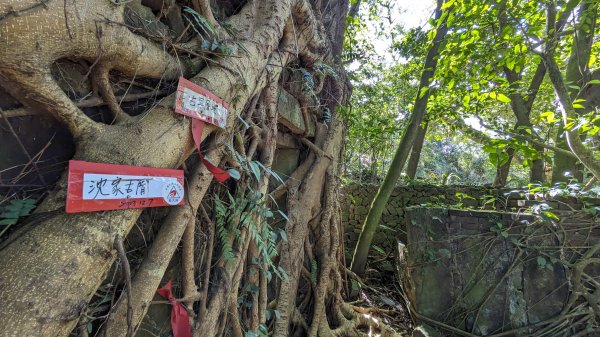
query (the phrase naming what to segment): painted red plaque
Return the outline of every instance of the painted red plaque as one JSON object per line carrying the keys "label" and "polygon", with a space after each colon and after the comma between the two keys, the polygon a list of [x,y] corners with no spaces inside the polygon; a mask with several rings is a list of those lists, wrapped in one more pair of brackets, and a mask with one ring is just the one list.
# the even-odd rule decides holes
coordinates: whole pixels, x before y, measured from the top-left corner
{"label": "painted red plaque", "polygon": [[180,205],[184,204],[184,174],[182,170],[143,167],[85,162],[84,161],[70,160],[69,169],[66,212],[71,213],[139,208]]}
{"label": "painted red plaque", "polygon": [[176,95],[175,112],[216,125],[223,129],[226,125],[228,112],[228,103],[207,90],[180,76]]}
{"label": "painted red plaque", "polygon": [[223,183],[232,176],[229,172],[220,168],[213,164],[205,158],[201,150],[202,134],[204,127],[204,122],[210,123],[222,128],[226,127],[228,111],[228,103],[205,89],[180,76],[176,97],[175,108],[175,112],[192,118],[192,135],[201,160],[208,169],[219,182]]}

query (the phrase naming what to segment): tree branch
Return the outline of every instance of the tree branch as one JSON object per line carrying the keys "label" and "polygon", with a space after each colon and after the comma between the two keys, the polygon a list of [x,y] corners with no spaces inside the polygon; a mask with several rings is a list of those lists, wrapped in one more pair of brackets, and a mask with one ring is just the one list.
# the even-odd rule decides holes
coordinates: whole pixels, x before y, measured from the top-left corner
{"label": "tree branch", "polygon": [[194,10],[200,14],[212,25],[216,28],[219,27],[219,24],[214,17],[212,10],[210,6],[210,1],[208,0],[194,0],[192,1],[194,9]]}
{"label": "tree branch", "polygon": [[[547,29],[548,41],[545,52],[543,53],[542,58],[548,71],[549,76],[562,107],[561,111],[564,125],[567,125],[571,119],[576,119],[578,114],[574,109],[572,99],[562,74],[554,57],[554,52],[558,42],[554,28],[554,22],[556,15],[555,9],[550,3],[547,7]],[[596,178],[600,178],[600,163],[595,157],[593,152],[584,146],[578,133],[569,130],[565,130],[565,137],[569,146],[572,151],[583,164]]]}

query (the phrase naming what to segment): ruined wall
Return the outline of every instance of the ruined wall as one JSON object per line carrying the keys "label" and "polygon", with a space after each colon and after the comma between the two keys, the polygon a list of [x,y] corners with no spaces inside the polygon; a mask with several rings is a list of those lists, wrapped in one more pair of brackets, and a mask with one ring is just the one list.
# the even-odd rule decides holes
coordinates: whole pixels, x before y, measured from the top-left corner
{"label": "ruined wall", "polygon": [[410,207],[405,210],[408,232],[406,247],[399,246],[398,270],[404,291],[416,312],[422,316],[419,323],[426,323],[447,335],[452,335],[440,323],[480,336],[502,333],[508,336],[529,335],[540,329],[555,331],[553,336],[572,336],[581,331],[586,336],[597,336],[598,328],[594,315],[577,317],[577,312],[592,312],[597,305],[596,300],[600,285],[587,281],[600,277],[600,259],[594,259],[600,257],[600,222],[589,214],[578,211],[561,211],[559,220],[550,220],[530,215],[506,212],[453,210],[439,207]]}
{"label": "ruined wall", "polygon": [[[504,336],[520,336],[541,328],[560,331],[556,336],[570,336],[586,329],[599,329],[593,318],[566,314],[570,310],[592,310],[583,297],[573,301],[571,309],[567,310],[572,287],[582,281],[573,279],[574,269],[592,246],[599,250],[590,256],[599,258],[593,263],[585,266],[586,277],[600,278],[600,219],[592,216],[594,209],[600,214],[600,200],[588,198],[558,197],[552,198],[515,191],[473,186],[448,186],[412,185],[396,187],[382,216],[381,226],[375,235],[371,251],[370,264],[381,270],[396,269],[408,299],[417,313],[428,319],[451,326],[476,336],[494,335],[500,333]],[[351,254],[373,198],[377,191],[377,186],[352,185],[345,187],[342,193],[342,218],[344,222],[346,251]],[[594,302],[600,290],[588,285],[581,289]],[[428,327],[431,336],[459,336],[437,326],[438,332],[433,331]],[[542,216],[522,213],[531,210],[532,206],[539,206],[538,211]],[[547,208],[553,213],[547,215],[542,211]],[[421,324],[428,323],[425,319],[418,319]],[[389,258],[396,252],[395,259]]]}
{"label": "ruined wall", "polygon": [[[408,185],[395,188],[382,215],[380,228],[375,234],[373,241],[373,253],[390,252],[395,249],[397,239],[406,242],[406,225],[405,208],[412,206],[448,206],[456,208],[466,208],[511,211],[517,212],[522,208],[528,207],[534,204],[544,203],[556,211],[580,210],[584,203],[600,204],[600,200],[596,199],[581,200],[570,197],[565,197],[549,200],[541,199],[537,196],[530,195],[528,196],[510,189],[497,189],[480,186],[453,185],[449,186],[427,185]],[[344,224],[345,236],[345,242],[349,254],[351,254],[360,232],[371,203],[378,189],[377,185],[362,185],[353,184],[344,187],[341,194],[342,210],[342,220]]]}
{"label": "ruined wall", "polygon": [[[492,197],[499,198],[498,191],[489,188],[474,186],[445,186],[423,185],[409,185],[395,188],[382,215],[380,230],[376,232],[373,242],[376,250],[380,248],[386,252],[394,251],[396,239],[406,241],[405,223],[405,208],[410,206],[431,204],[452,205],[461,205],[465,207],[479,207]],[[354,247],[371,203],[379,186],[371,185],[350,185],[345,187],[342,192],[342,219],[345,231],[345,242],[348,247]],[[475,199],[464,197],[467,195]]]}

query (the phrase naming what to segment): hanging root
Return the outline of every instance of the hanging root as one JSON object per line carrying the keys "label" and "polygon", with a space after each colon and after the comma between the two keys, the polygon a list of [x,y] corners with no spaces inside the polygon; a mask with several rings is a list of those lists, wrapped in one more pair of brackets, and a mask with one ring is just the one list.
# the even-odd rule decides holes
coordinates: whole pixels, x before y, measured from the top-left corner
{"label": "hanging root", "polygon": [[129,116],[123,111],[111,87],[109,76],[110,69],[107,66],[99,65],[94,69],[93,74],[94,84],[96,84],[99,93],[110,110],[113,116],[113,121],[109,124],[117,123],[121,123],[130,120]]}

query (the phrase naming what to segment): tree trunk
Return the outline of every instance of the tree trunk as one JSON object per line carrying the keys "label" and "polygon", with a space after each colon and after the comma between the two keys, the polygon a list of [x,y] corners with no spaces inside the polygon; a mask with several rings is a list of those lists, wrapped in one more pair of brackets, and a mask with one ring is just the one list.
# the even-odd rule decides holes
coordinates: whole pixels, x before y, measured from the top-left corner
{"label": "tree trunk", "polygon": [[[226,129],[222,131],[207,125],[203,137],[214,150],[207,157],[217,161],[223,154],[218,149],[236,137],[273,139],[265,120],[278,121],[277,114],[253,117],[257,97],[271,89],[271,109],[277,104],[276,87],[288,77],[283,74],[293,68],[302,67],[319,76],[311,67],[322,62],[338,70],[348,1],[329,2],[296,0],[226,1],[223,5],[232,5],[224,13],[236,12],[227,19],[215,14],[216,22],[234,28],[232,35],[218,25],[214,28],[233,55],[206,54],[199,46],[203,40],[195,35],[189,43],[172,42],[186,34],[168,40],[138,26],[146,38],[133,33],[125,17],[127,10],[140,7],[158,28],[162,23],[137,0],[122,6],[112,1],[88,2],[78,0],[68,6],[59,1],[10,1],[0,4],[0,13],[10,13],[0,18],[0,85],[28,109],[52,115],[68,127],[75,138],[77,149],[74,160],[169,168],[179,167],[194,150],[189,120],[173,113],[174,95],[167,96],[151,109],[138,116],[124,116],[110,85],[110,70],[117,70],[120,76],[160,80],[196,73],[191,80],[230,103]],[[0,252],[0,295],[4,308],[0,313],[0,336],[67,336],[76,325],[115,259],[114,240],[116,236],[126,237],[143,211],[129,210],[74,214],[63,214],[68,179],[65,173],[56,188],[38,208],[39,220],[10,241]],[[276,295],[268,294],[263,278],[259,298],[260,315],[254,315],[250,326],[255,327],[263,320],[268,297],[276,302],[282,316],[274,323],[278,331],[305,327],[322,335],[333,334],[328,322],[339,323],[336,334],[353,329],[365,322],[345,312],[341,296],[343,281],[337,264],[342,254],[337,233],[341,232],[337,200],[337,173],[343,130],[335,120],[329,130],[321,126],[314,143],[324,149],[310,148],[308,158],[281,189],[289,189],[288,203],[289,217],[286,226],[288,241],[281,252],[280,265],[290,277],[284,281],[272,280],[282,288]],[[132,284],[135,325],[140,321],[188,223],[192,221],[212,178],[201,168],[188,178],[186,205],[172,208]],[[222,335],[225,328],[239,326],[239,310],[234,293],[244,288],[245,257],[252,237],[247,231],[238,237],[230,236],[239,250],[234,267],[213,266],[203,314],[194,334],[205,336],[207,323],[214,335]],[[60,58],[74,59],[87,64],[103,98],[114,114],[116,124],[108,125],[93,121],[68,98],[50,74],[50,66]],[[317,243],[311,256],[318,260],[323,273],[317,286],[321,290],[307,301],[315,306],[297,309],[295,300],[300,283],[298,272],[302,266],[314,262],[305,256],[303,241],[322,236],[321,227],[331,234],[331,240]],[[314,92],[331,111],[345,98],[347,87],[343,78],[336,82],[330,77],[320,77],[322,93]],[[270,165],[265,156],[271,143],[248,145],[249,159]],[[210,17],[208,1],[193,1],[198,11]],[[237,120],[249,114],[248,124],[258,123],[247,130]],[[121,323],[108,328],[114,336],[122,335]],[[118,305],[112,319],[120,320],[124,305]],[[329,303],[337,304],[336,310],[322,310]],[[325,201],[327,212],[321,212],[321,200]],[[242,142],[239,151],[246,152],[246,145]],[[319,219],[323,225],[308,226]],[[335,317],[350,319],[340,323]],[[220,189],[235,188],[233,183]]]}
{"label": "tree trunk", "polygon": [[411,152],[406,171],[407,176],[411,179],[415,179],[418,166],[420,159],[422,148],[424,143],[425,137],[427,131],[428,123],[426,120],[423,125],[420,126],[414,141]]}
{"label": "tree trunk", "polygon": [[[544,161],[543,156],[542,158],[533,160],[530,167],[530,177],[529,181],[532,183],[540,183],[542,184],[546,182],[546,175]],[[545,149],[541,146],[533,144],[533,147],[537,153],[543,154]]]}
{"label": "tree trunk", "polygon": [[[588,63],[590,57],[591,45],[593,41],[597,12],[597,4],[593,1],[583,1],[578,13],[578,22],[576,26],[576,33],[574,37],[570,55],[567,61],[567,65],[565,75],[565,81],[570,84],[566,89],[571,102],[576,99],[580,88],[582,88],[590,78]],[[552,183],[563,182],[567,182],[573,179],[579,182],[583,182],[583,168],[581,164],[566,157],[561,154],[555,154],[552,175]],[[568,150],[571,150],[567,140],[569,136],[567,132],[563,128],[566,122],[562,121],[558,123],[557,135],[555,140],[558,147]],[[556,75],[552,80],[554,86],[558,85]],[[566,103],[561,100],[561,103]]]}
{"label": "tree trunk", "polygon": [[448,29],[446,22],[448,15],[442,17],[442,0],[438,0],[435,17],[438,24],[435,37],[426,57],[413,110],[410,116],[409,121],[402,135],[400,142],[389,169],[372,203],[369,211],[364,223],[355,248],[351,265],[351,270],[358,275],[362,276],[365,270],[369,251],[373,236],[378,226],[381,215],[406,162],[410,149],[411,149],[419,127],[424,118],[430,93],[428,89],[436,69],[438,57],[440,53],[440,46],[444,39]]}
{"label": "tree trunk", "polygon": [[[555,152],[553,158],[552,173],[551,182],[553,185],[560,182],[568,183],[570,180],[583,181],[583,177],[582,166],[575,160],[571,157],[559,152]],[[556,146],[567,151],[571,151],[566,141],[562,121],[557,123],[557,134],[555,138]]]}
{"label": "tree trunk", "polygon": [[496,187],[503,187],[505,186],[507,182],[511,164],[514,156],[514,148],[508,148],[507,151],[508,156],[508,160],[502,165],[497,166],[496,171],[496,175],[493,186]]}
{"label": "tree trunk", "polygon": [[[577,95],[578,89],[568,87],[566,83],[573,83],[582,88],[591,77],[588,66],[596,21],[598,8],[595,1],[584,1],[580,8],[576,29],[577,33],[573,43],[571,54],[567,67],[566,73],[564,78],[554,57],[557,40],[555,31],[556,9],[551,6],[547,6],[547,33],[549,37],[543,57],[551,81],[562,106],[562,124],[566,126],[570,119],[575,119],[580,115],[573,106],[573,102]],[[582,142],[581,137],[576,131],[564,130],[564,136],[569,147],[579,160],[596,178],[600,178],[600,165],[593,151],[585,146]]]}

